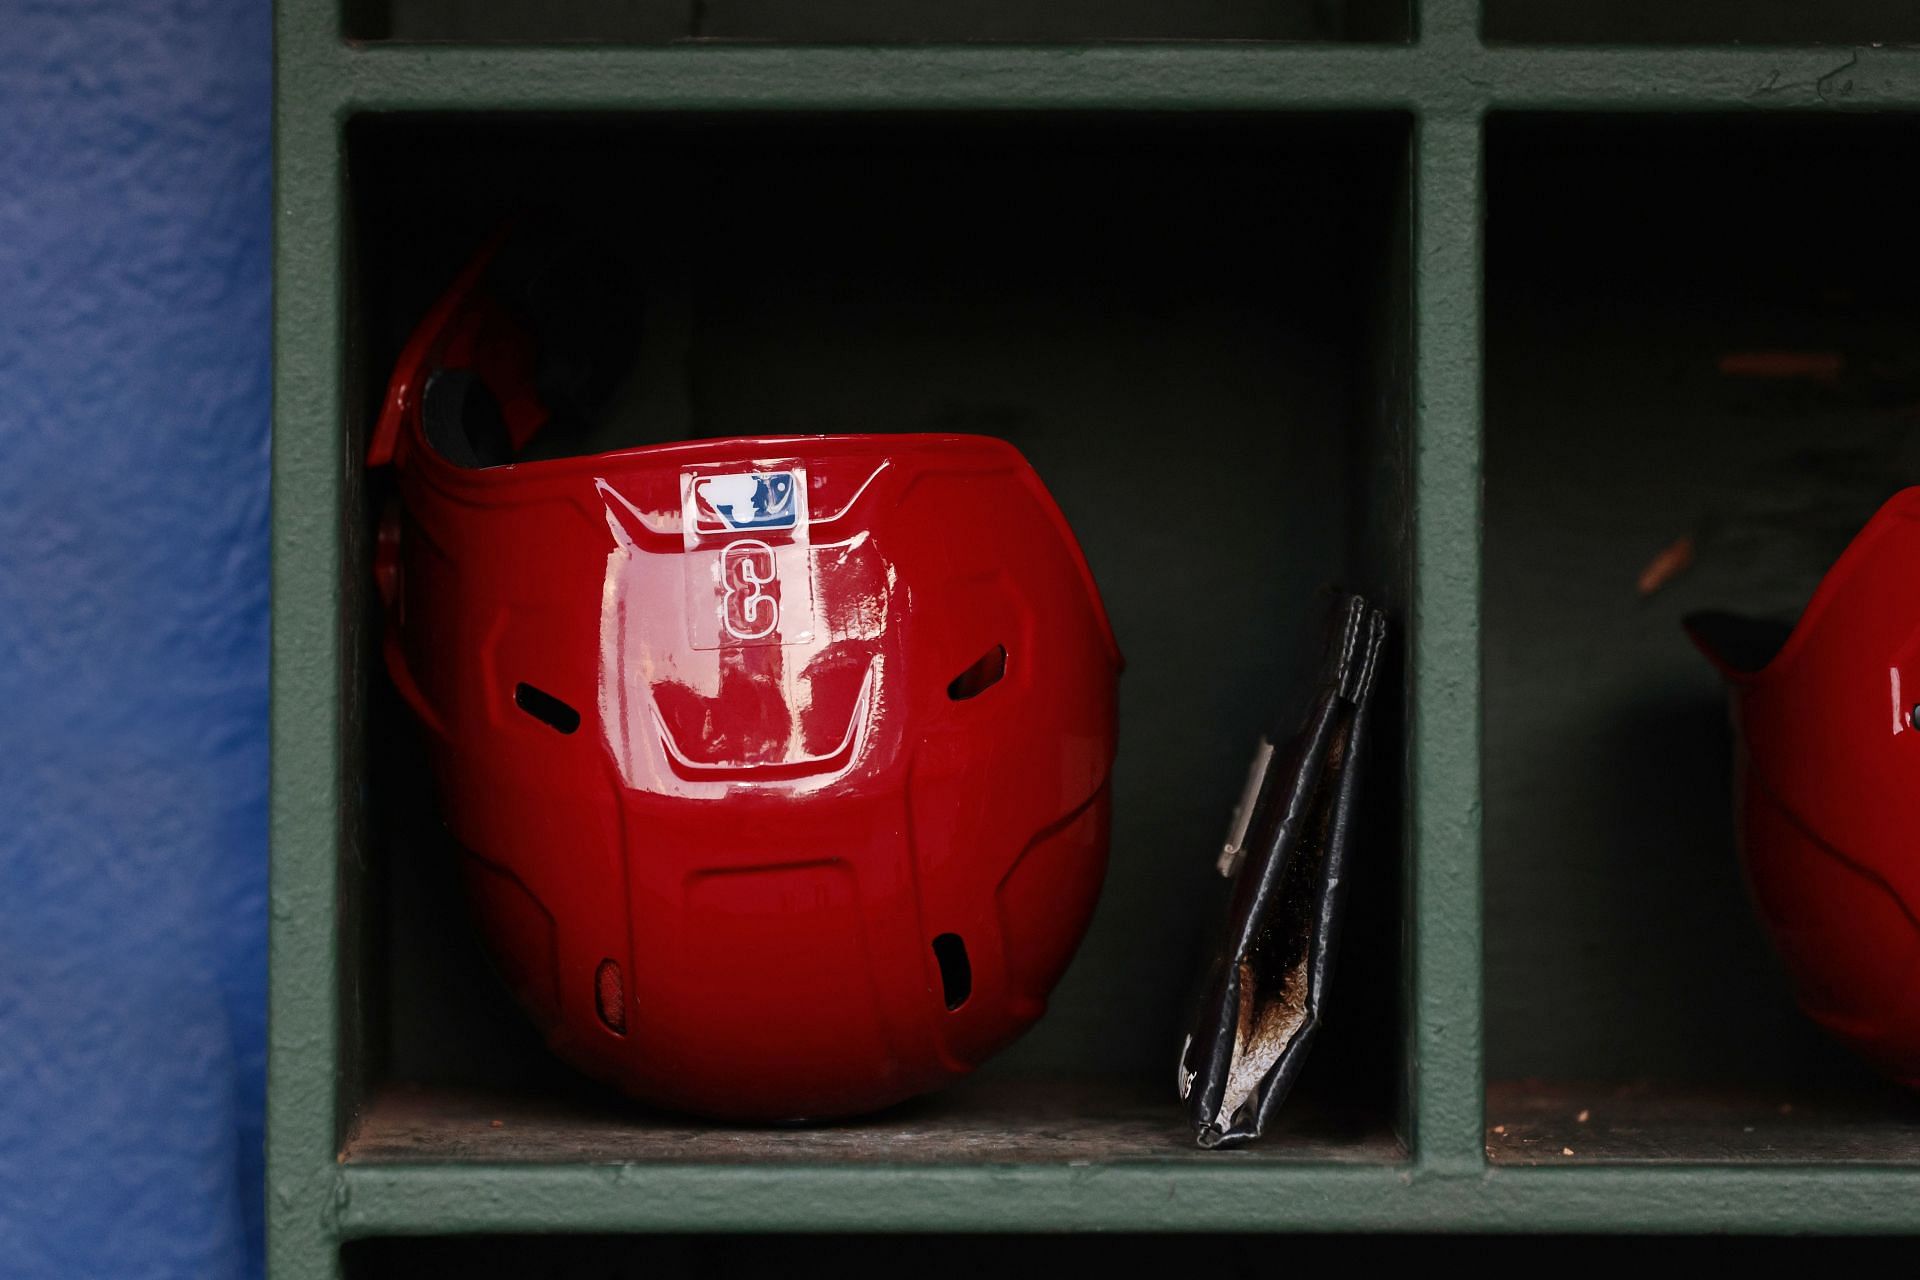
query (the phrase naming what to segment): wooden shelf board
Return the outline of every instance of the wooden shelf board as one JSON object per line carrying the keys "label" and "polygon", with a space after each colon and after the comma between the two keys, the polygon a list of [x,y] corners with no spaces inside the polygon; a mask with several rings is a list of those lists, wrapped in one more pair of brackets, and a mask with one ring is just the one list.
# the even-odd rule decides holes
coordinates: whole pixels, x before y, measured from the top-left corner
{"label": "wooden shelf board", "polygon": [[665,1163],[730,1164],[752,1163],[1089,1164],[1136,1160],[1393,1163],[1405,1160],[1405,1150],[1384,1118],[1357,1116],[1307,1105],[1290,1107],[1276,1133],[1254,1148],[1234,1153],[1198,1150],[1170,1086],[1161,1094],[1130,1080],[1021,1078],[978,1079],[872,1117],[832,1124],[771,1128],[721,1125],[646,1111],[606,1094],[538,1095],[398,1085],[381,1090],[363,1111],[341,1154],[343,1162],[357,1164],[427,1163],[548,1164]]}
{"label": "wooden shelf board", "polygon": [[1487,1156],[1495,1165],[1544,1166],[1587,1164],[1712,1164],[1716,1165],[1905,1164],[1920,1162],[1920,1099],[1890,1088],[1846,1092],[1678,1087],[1525,1081],[1495,1083],[1487,1094]]}

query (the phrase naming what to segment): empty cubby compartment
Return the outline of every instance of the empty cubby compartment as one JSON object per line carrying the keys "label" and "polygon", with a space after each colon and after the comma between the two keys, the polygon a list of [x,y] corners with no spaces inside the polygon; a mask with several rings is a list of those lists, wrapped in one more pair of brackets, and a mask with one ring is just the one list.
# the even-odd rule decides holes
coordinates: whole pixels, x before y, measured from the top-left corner
{"label": "empty cubby compartment", "polygon": [[[1318,662],[1333,583],[1372,589],[1401,620],[1407,572],[1407,122],[1397,115],[1314,122],[1048,117],[396,117],[365,118],[350,125],[349,362],[358,450],[393,361],[415,322],[497,223],[529,205],[589,212],[643,284],[619,305],[642,310],[635,440],[827,432],[976,432],[1010,439],[1034,463],[1083,543],[1124,652],[1110,871],[1089,935],[1037,1028],[964,1084],[863,1121],[815,1129],[744,1131],[654,1113],[588,1084],[550,1056],[493,974],[468,919],[419,739],[377,660],[378,611],[367,567],[378,482],[356,479],[363,520],[344,606],[365,674],[348,722],[362,726],[370,827],[343,880],[344,1152],[348,1162],[651,1159],[976,1161],[1098,1159],[1197,1152],[1173,1087],[1189,995],[1225,903],[1213,861],[1258,735],[1286,713]],[[1406,1092],[1402,1056],[1402,649],[1393,646],[1381,690],[1349,922],[1326,1026],[1279,1128],[1256,1159],[1400,1161]]]}
{"label": "empty cubby compartment", "polygon": [[[1686,4],[1664,3],[1660,0],[1484,0],[1484,34],[1488,40],[1566,44],[1769,45],[1871,45],[1908,43],[1920,38],[1920,11],[1900,0],[1829,0],[1818,4],[1792,0],[1699,0]],[[1848,50],[1838,49],[1833,60],[1837,92],[1850,60]]]}
{"label": "empty cubby compartment", "polygon": [[834,44],[1224,40],[1404,41],[1411,27],[1407,0],[1064,0],[1038,5],[1005,0],[959,5],[922,0],[830,0],[802,5],[785,0],[548,0],[535,6],[508,0],[349,0],[345,10],[347,37],[362,40],[497,42],[588,42],[641,44],[734,41]]}
{"label": "empty cubby compartment", "polygon": [[[407,1280],[420,1275],[451,1275],[490,1280],[537,1275],[546,1280],[592,1280],[643,1275],[671,1280],[721,1274],[763,1274],[788,1268],[803,1254],[811,1265],[858,1275],[904,1270],[935,1280],[979,1276],[1017,1255],[1027,1270],[1158,1268],[1188,1265],[1197,1249],[1230,1275],[1259,1275],[1271,1269],[1277,1251],[1306,1249],[1360,1268],[1399,1267],[1416,1258],[1430,1266],[1524,1265],[1540,1245],[1525,1236],[1368,1234],[1289,1238],[1263,1234],[1195,1236],[1106,1234],[1090,1235],[864,1235],[765,1235],[634,1237],[545,1235],[394,1237],[351,1242],[342,1250],[344,1280]],[[1638,1266],[1650,1261],[1790,1265],[1871,1264],[1885,1245],[1875,1240],[1713,1237],[1572,1237],[1566,1242],[1603,1266]]]}

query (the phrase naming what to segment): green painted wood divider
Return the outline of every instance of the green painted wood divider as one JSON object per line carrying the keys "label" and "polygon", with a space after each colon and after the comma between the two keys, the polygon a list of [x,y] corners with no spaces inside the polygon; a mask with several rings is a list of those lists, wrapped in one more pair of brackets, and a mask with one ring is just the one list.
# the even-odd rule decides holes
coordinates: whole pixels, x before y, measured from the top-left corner
{"label": "green painted wood divider", "polygon": [[[338,1275],[340,1243],[365,1237],[480,1232],[756,1230],[1920,1230],[1920,1168],[1896,1163],[1864,1168],[1676,1163],[1541,1168],[1488,1165],[1482,1062],[1480,715],[1483,124],[1491,112],[1910,112],[1920,107],[1920,49],[1519,47],[1483,44],[1475,0],[1424,0],[1406,45],[1205,44],[1002,47],[541,46],[349,44],[332,0],[280,0],[277,22],[272,928],[269,1208],[271,1272],[282,1280]],[[342,962],[370,859],[363,785],[366,593],[357,446],[365,374],[350,368],[349,122],[390,113],[770,112],[1397,114],[1409,119],[1411,413],[1404,910],[1404,1159],[1382,1163],[1127,1160],[1107,1164],[917,1165],[343,1162],[364,1039]]]}

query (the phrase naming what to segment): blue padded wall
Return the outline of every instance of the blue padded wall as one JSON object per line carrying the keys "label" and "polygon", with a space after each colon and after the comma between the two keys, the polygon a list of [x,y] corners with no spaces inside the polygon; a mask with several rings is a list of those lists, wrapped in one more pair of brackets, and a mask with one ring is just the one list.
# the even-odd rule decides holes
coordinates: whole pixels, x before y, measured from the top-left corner
{"label": "blue padded wall", "polygon": [[266,0],[8,0],[0,6],[0,1271],[10,1277],[220,1277],[258,1274],[264,1038],[268,541],[270,3]]}

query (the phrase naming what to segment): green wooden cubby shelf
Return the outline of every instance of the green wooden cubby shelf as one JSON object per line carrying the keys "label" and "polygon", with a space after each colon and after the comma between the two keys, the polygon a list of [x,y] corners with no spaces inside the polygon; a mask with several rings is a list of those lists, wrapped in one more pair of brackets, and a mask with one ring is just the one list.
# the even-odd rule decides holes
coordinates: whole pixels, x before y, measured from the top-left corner
{"label": "green wooden cubby shelf", "polygon": [[[1920,1119],[1793,1020],[1739,900],[1717,796],[1666,793],[1644,822],[1653,846],[1710,845],[1681,880],[1699,915],[1593,887],[1632,836],[1588,818],[1621,797],[1572,784],[1607,763],[1560,752],[1567,724],[1594,713],[1565,672],[1595,669],[1594,689],[1655,702],[1682,682],[1692,718],[1619,729],[1612,759],[1666,740],[1716,746],[1702,683],[1666,650],[1667,605],[1587,601],[1584,584],[1637,569],[1691,502],[1734,512],[1754,492],[1827,537],[1912,465],[1874,388],[1788,404],[1849,448],[1845,466],[1808,468],[1793,414],[1687,374],[1720,343],[1835,342],[1895,353],[1907,333],[1893,295],[1916,276],[1874,173],[1914,153],[1920,47],[1521,45],[1485,40],[1474,0],[1422,0],[1404,42],[890,46],[393,43],[349,40],[331,0],[279,0],[277,38],[269,1266],[283,1280],[341,1274],[344,1242],[478,1233],[760,1231],[1920,1231]],[[365,569],[367,483],[355,462],[396,331],[455,249],[424,238],[486,166],[565,174],[567,146],[652,147],[670,180],[736,173],[725,165],[830,163],[836,130],[885,184],[921,182],[916,138],[989,151],[1005,117],[1083,159],[1050,178],[1039,160],[1010,171],[1071,203],[1072,182],[1129,192],[1169,165],[1207,191],[1298,204],[1276,249],[1250,217],[1221,219],[1222,256],[1330,259],[1301,273],[1300,318],[1249,321],[1256,340],[1324,345],[1273,370],[1244,342],[1221,360],[1262,390],[1198,409],[1256,433],[1270,396],[1295,397],[1286,448],[1342,524],[1314,553],[1382,583],[1404,630],[1374,844],[1390,852],[1358,930],[1381,959],[1346,966],[1359,1052],[1387,1062],[1377,1082],[1307,1087],[1300,1127],[1260,1150],[1221,1156],[1183,1150],[1161,1070],[1138,1091],[1129,1048],[1113,1078],[1082,1087],[1053,1078],[1100,1064],[1071,1028],[1112,1031],[1128,940],[1096,937],[1061,997],[1062,1031],[979,1089],[876,1123],[848,1146],[635,1118],[531,1068],[525,1033],[483,996],[443,997],[436,882],[399,871],[378,781],[403,734],[380,698]],[[1099,280],[1065,279],[1028,294],[1011,275],[987,310],[1022,322],[1069,294],[1046,350],[1079,384],[1101,342],[1126,341]],[[1750,282],[1830,271],[1852,292],[1811,328]],[[1624,189],[1650,239],[1565,275],[1557,264],[1610,231],[1592,207]],[[1245,309],[1230,273],[1211,273],[1179,335],[1198,349]],[[1758,218],[1744,267],[1689,276],[1680,249],[1714,256],[1713,222]],[[1812,552],[1768,574],[1706,573],[1706,583],[1789,599],[1820,561]],[[1142,811],[1203,855],[1222,801],[1210,792],[1188,806],[1209,824],[1189,833],[1179,801]],[[1039,436],[1027,446],[1078,522],[1070,454]],[[522,1083],[461,1083],[454,1060],[497,1046]],[[1114,233],[1205,225],[1166,194]],[[1171,300],[1189,261],[1173,249],[1148,251],[1143,274]],[[1181,774],[1233,790],[1240,737]],[[1110,596],[1133,590],[1096,529],[1083,530]],[[1148,725],[1170,716],[1151,662],[1135,656]],[[733,303],[789,304],[741,271],[723,282]],[[1163,369],[1179,395],[1197,394],[1196,356],[1172,353]],[[1786,155],[1838,156],[1822,184],[1799,183]],[[1651,287],[1661,273],[1688,279],[1678,318]],[[1697,981],[1720,1011],[1690,1022],[1681,993]],[[1530,627],[1541,616],[1564,661],[1541,660]],[[1663,874],[1642,855],[1621,865],[1655,893]],[[1293,641],[1245,680],[1300,665]],[[907,391],[875,385],[876,401],[912,411]],[[1287,592],[1326,569],[1282,565]],[[750,398],[715,412],[751,430]],[[1112,909],[1138,923],[1140,881]],[[1580,536],[1560,533],[1557,510],[1579,512]],[[1150,659],[1177,640],[1144,628]],[[743,340],[727,359],[777,358]]]}

